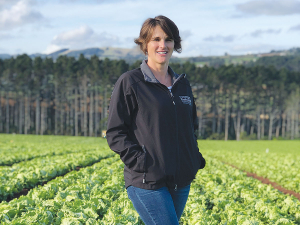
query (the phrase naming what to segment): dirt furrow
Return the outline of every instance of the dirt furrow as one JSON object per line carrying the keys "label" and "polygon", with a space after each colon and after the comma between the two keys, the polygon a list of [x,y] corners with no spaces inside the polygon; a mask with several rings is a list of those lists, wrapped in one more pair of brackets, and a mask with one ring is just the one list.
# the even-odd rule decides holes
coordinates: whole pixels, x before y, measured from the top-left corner
{"label": "dirt furrow", "polygon": [[271,185],[271,186],[285,194],[292,195],[298,199],[300,202],[300,194],[295,192],[296,191],[289,190],[283,187],[275,182],[270,181],[268,178],[263,177],[256,175],[258,174],[248,172],[241,169],[231,164],[224,162],[224,163],[229,165],[237,169],[241,170],[246,173],[248,177],[252,177],[258,180],[264,184],[266,184]]}

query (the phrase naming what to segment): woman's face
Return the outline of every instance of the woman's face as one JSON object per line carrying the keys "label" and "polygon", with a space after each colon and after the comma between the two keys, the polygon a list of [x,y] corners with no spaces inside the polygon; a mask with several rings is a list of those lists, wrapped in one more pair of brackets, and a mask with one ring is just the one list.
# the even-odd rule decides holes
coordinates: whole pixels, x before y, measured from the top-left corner
{"label": "woman's face", "polygon": [[156,26],[154,29],[152,36],[150,40],[147,45],[148,61],[148,63],[153,64],[168,64],[174,49],[174,40],[167,36],[160,26]]}

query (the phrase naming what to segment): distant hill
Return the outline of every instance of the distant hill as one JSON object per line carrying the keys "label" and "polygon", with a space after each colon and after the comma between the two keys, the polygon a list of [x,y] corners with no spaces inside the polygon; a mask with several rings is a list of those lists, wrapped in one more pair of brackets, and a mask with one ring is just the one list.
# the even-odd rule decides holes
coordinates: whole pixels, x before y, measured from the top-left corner
{"label": "distant hill", "polygon": [[[172,62],[183,63],[187,61],[194,63],[199,67],[203,67],[204,65],[216,67],[223,65],[236,64],[243,64],[248,66],[261,65],[273,65],[279,68],[285,67],[289,70],[300,71],[299,65],[300,59],[300,48],[292,48],[292,49],[277,51],[273,50],[268,53],[253,54],[239,55],[232,55],[226,54],[222,56],[208,56],[186,57],[180,58],[176,57],[172,57],[170,61]],[[101,59],[107,58],[121,60],[119,59],[124,59],[127,63],[131,64],[139,60],[143,60],[145,57],[138,47],[132,48],[123,48],[106,47],[102,48],[91,48],[75,50],[67,49],[62,49],[52,53],[48,54],[33,54],[29,55],[32,59],[39,56],[43,58],[50,57],[56,60],[59,56],[64,55],[77,58],[78,59],[81,53],[88,58],[94,55],[98,56]],[[0,59],[6,59],[11,57],[15,57],[17,55],[0,54]]]}
{"label": "distant hill", "polygon": [[48,57],[52,57],[54,59],[58,58],[60,54],[65,52],[69,50],[67,49],[63,49],[56,51],[45,56]]}
{"label": "distant hill", "polygon": [[[98,56],[101,59],[107,58],[120,60],[118,59],[123,59],[128,63],[133,63],[137,60],[141,60],[145,58],[144,54],[141,52],[139,48],[130,48],[132,49],[122,48],[105,47],[103,48],[90,48],[77,50],[63,49],[57,51],[49,54],[38,54],[40,53],[28,55],[32,58],[38,57],[46,58],[46,57],[55,59],[56,60],[59,56],[64,55],[72,57],[79,58],[80,54],[82,54],[87,58],[89,58],[94,55]],[[2,59],[11,58],[9,57],[14,57],[17,55],[1,54],[0,53],[0,58]]]}
{"label": "distant hill", "polygon": [[144,58],[144,54],[137,48],[128,49],[126,48],[120,48],[106,47],[104,48],[91,48],[79,50],[73,50],[65,49],[65,51],[61,50],[50,54],[53,58],[57,58],[58,56],[63,55],[71,56],[77,58],[79,58],[80,54],[82,54],[86,57],[89,58],[94,55],[98,56],[101,59],[107,58],[114,59],[123,59],[128,62],[134,62],[137,60],[143,59]]}
{"label": "distant hill", "polygon": [[242,64],[248,66],[262,65],[266,66],[270,66],[272,65],[279,69],[284,67],[285,68],[292,71],[300,71],[300,48],[293,48],[288,50],[276,51],[273,50],[268,53],[253,54],[239,55],[232,55],[226,54],[223,56],[212,56],[206,57],[204,56],[192,57],[176,58],[175,60],[179,60],[183,63],[187,61],[195,63],[199,67],[203,67],[204,65],[209,66],[218,67],[222,65],[238,64]]}
{"label": "distant hill", "polygon": [[6,59],[12,57],[11,55],[7,54],[0,54],[0,58],[2,59]]}

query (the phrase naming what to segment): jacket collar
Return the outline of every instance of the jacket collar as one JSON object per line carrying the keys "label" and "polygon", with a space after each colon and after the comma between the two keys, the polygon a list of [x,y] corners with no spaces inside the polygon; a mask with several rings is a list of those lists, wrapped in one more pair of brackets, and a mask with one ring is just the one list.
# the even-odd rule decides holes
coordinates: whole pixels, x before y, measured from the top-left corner
{"label": "jacket collar", "polygon": [[[147,64],[147,60],[143,60],[141,65],[140,66],[142,72],[144,76],[145,81],[153,83],[160,83],[155,77],[151,70]],[[172,77],[172,84],[174,84],[176,80],[182,76],[182,75],[185,76],[185,74],[180,75],[180,76],[174,72],[171,68],[172,67],[168,67],[168,71],[169,73]]]}

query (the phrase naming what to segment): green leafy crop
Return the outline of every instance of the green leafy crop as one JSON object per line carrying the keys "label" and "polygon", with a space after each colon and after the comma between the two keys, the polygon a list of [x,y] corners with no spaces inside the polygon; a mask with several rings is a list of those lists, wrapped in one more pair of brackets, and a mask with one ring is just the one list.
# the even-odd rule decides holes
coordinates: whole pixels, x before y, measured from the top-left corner
{"label": "green leafy crop", "polygon": [[[6,162],[13,162],[12,166],[0,166],[0,196],[3,200],[0,204],[0,224],[24,225],[33,224],[54,225],[59,224],[68,225],[85,224],[92,225],[122,224],[144,225],[128,197],[124,186],[123,171],[123,162],[107,147],[106,140],[99,138],[67,137],[46,137],[14,135],[12,143],[9,135],[0,136],[0,154]],[[252,178],[247,177],[245,173],[222,162],[223,161],[233,164],[245,170],[251,171],[275,180],[285,182],[288,187],[298,190],[299,156],[296,150],[285,152],[276,151],[262,152],[259,146],[255,151],[244,145],[246,142],[224,144],[220,142],[200,142],[199,147],[207,161],[206,167],[198,173],[192,184],[189,198],[180,222],[181,225],[193,225],[212,224],[233,225],[237,224],[246,225],[260,225],[273,224],[277,225],[292,224],[300,225],[300,201],[293,197],[285,195],[272,187]],[[21,196],[8,202],[4,200],[26,187],[31,189],[26,196]],[[9,156],[10,149],[15,158],[10,161]],[[26,158],[26,153],[31,154],[30,158]],[[18,158],[18,153],[23,154],[24,155]],[[266,143],[262,142],[263,149]],[[206,148],[202,149],[205,144]]]}

